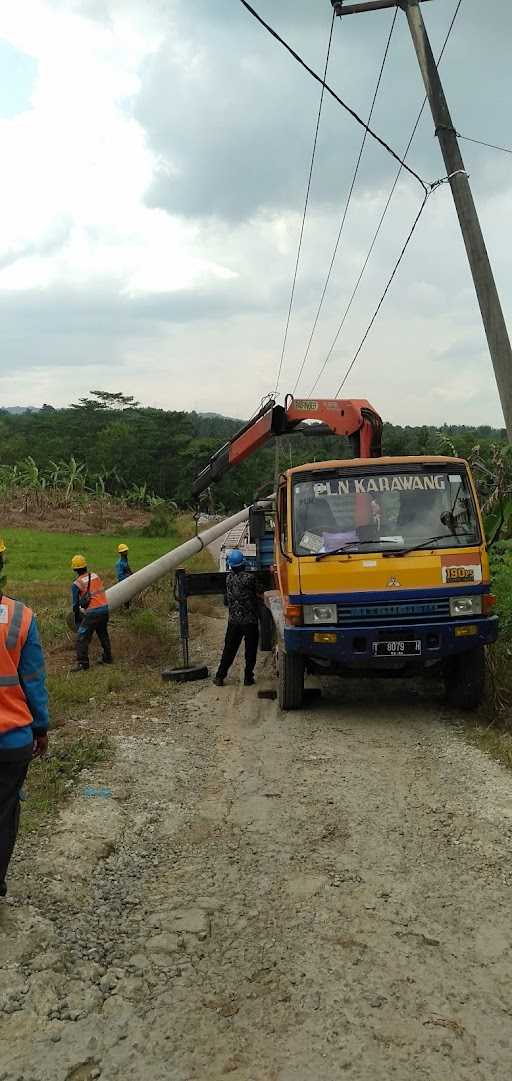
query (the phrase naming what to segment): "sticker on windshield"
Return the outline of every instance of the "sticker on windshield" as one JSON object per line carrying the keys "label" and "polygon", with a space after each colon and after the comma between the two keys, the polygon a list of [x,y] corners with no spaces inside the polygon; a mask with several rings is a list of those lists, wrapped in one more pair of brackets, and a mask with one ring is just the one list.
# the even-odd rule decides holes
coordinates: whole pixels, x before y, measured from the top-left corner
{"label": "sticker on windshield", "polygon": [[314,553],[318,553],[322,551],[324,546],[322,537],[319,536],[311,532],[306,532],[303,536],[300,542],[300,546]]}
{"label": "sticker on windshield", "polygon": [[442,576],[443,584],[458,585],[464,585],[482,582],[482,569],[479,555],[472,556],[467,554],[462,554],[458,555],[444,556],[441,558]]}
{"label": "sticker on windshield", "polygon": [[449,481],[451,484],[462,483],[462,477],[459,475],[449,475]]}

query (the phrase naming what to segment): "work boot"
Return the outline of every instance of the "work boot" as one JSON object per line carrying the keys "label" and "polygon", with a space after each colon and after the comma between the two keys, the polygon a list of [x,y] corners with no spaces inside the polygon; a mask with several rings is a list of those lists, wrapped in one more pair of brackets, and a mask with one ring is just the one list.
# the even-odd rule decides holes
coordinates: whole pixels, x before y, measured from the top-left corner
{"label": "work boot", "polygon": [[1,881],[3,882],[0,882],[0,898],[5,898],[7,894],[7,886],[5,881]]}
{"label": "work boot", "polygon": [[223,687],[224,685],[224,680],[221,676],[216,675],[213,681],[213,684],[218,687]]}
{"label": "work boot", "polygon": [[78,661],[70,670],[71,673],[77,673],[82,671],[86,671],[90,668],[88,664],[84,664]]}
{"label": "work boot", "polygon": [[101,664],[108,665],[113,664],[113,660],[112,657],[109,657],[103,656],[99,659],[98,663]]}
{"label": "work boot", "polygon": [[245,676],[244,681],[244,686],[252,686],[255,684],[255,680],[254,675],[250,674]]}

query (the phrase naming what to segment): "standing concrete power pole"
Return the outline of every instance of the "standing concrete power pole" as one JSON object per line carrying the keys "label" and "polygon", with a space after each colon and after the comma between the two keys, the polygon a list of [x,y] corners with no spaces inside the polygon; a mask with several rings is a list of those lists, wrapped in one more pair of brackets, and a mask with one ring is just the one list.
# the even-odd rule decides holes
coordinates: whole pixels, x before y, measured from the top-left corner
{"label": "standing concrete power pole", "polygon": [[436,135],[439,140],[467,253],[480,308],[499,393],[509,439],[512,443],[512,349],[495,281],[466,171],[437,66],[433,54],[420,7],[420,0],[372,0],[368,3],[346,4],[337,0],[331,0],[337,14],[342,15],[399,6],[405,11],[434,121]]}

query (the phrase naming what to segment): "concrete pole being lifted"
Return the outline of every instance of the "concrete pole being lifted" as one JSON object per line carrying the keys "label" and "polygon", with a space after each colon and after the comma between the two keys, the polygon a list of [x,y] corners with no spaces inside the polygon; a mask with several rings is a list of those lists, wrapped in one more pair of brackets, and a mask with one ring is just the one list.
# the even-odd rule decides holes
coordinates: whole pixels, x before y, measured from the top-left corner
{"label": "concrete pole being lifted", "polygon": [[[133,574],[125,580],[110,587],[106,592],[110,611],[114,611],[159,579],[172,571],[220,537],[249,518],[249,507],[241,511],[192,538]],[[269,505],[266,500],[258,505],[265,506]]]}

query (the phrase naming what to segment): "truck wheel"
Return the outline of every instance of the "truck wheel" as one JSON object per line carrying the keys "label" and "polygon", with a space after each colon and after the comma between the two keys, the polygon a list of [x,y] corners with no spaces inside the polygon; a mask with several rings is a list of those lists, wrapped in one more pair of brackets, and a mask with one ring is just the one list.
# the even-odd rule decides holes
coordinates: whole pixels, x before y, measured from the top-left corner
{"label": "truck wheel", "polygon": [[270,611],[264,605],[260,611],[260,642],[259,647],[261,652],[271,652],[273,647],[274,629],[273,620]]}
{"label": "truck wheel", "polygon": [[451,659],[448,663],[445,673],[445,685],[448,704],[453,707],[467,711],[476,710],[480,705],[484,696],[485,684],[485,651],[483,645]]}
{"label": "truck wheel", "polygon": [[278,699],[280,708],[285,711],[301,709],[303,703],[304,695],[304,682],[305,668],[303,656],[295,654],[287,654],[280,649],[278,653]]}

